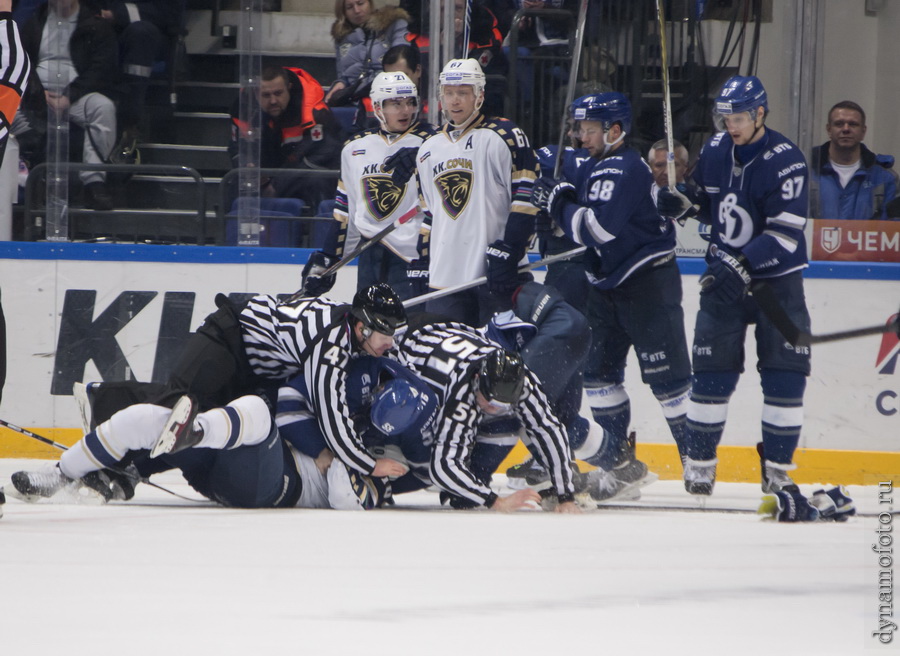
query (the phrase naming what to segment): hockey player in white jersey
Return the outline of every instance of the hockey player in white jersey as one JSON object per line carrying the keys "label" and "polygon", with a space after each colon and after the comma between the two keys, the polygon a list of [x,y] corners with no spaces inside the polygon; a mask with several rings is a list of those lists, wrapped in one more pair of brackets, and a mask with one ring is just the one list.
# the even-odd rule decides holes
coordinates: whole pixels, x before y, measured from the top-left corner
{"label": "hockey player in white jersey", "polygon": [[[321,295],[330,290],[335,280],[335,274],[322,279],[321,273],[341,258],[346,248],[352,249],[360,238],[370,239],[393,221],[418,206],[418,192],[416,186],[405,181],[396,184],[384,167],[385,161],[403,148],[415,151],[426,138],[434,133],[431,127],[418,121],[418,92],[416,86],[404,72],[378,73],[373,81],[370,96],[380,127],[363,131],[348,141],[343,148],[341,158],[341,178],[338,184],[334,214],[336,223],[321,250],[311,255],[304,271],[305,289],[308,294]],[[387,282],[403,300],[414,295],[407,280],[407,264],[418,257],[416,247],[423,216],[420,212],[361,254],[359,259],[357,290],[377,282]]]}
{"label": "hockey player in white jersey", "polygon": [[533,236],[536,208],[528,202],[538,168],[536,157],[524,132],[508,119],[487,117],[480,111],[484,101],[485,75],[475,59],[455,59],[447,63],[440,75],[440,98],[443,115],[447,122],[439,132],[425,141],[419,149],[417,168],[422,203],[425,213],[419,261],[412,264],[411,273],[418,274],[427,266],[430,288],[445,289],[486,275],[488,286],[468,290],[429,302],[426,309],[472,325],[484,325],[494,312],[511,309],[511,294],[521,282],[517,269]]}

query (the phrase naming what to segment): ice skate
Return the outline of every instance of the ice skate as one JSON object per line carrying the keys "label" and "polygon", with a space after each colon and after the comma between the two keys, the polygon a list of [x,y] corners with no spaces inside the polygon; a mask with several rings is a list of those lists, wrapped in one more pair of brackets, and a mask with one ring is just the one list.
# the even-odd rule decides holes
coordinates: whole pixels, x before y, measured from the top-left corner
{"label": "ice skate", "polygon": [[658,480],[658,475],[650,471],[644,462],[634,459],[611,470],[598,469],[587,474],[587,489],[591,499],[598,503],[613,501],[635,500],[640,498],[640,488]]}
{"label": "ice skate", "polygon": [[538,488],[550,486],[550,476],[546,469],[539,464],[533,457],[529,457],[528,459],[517,465],[508,468],[506,473],[507,479],[507,487],[514,490],[522,489],[526,487]]}
{"label": "ice skate", "polygon": [[684,460],[684,472],[683,477],[686,491],[694,495],[702,495],[707,496],[711,495],[715,484],[716,474],[717,459],[703,461],[699,461],[686,457]]}
{"label": "ice skate", "polygon": [[41,499],[53,497],[65,487],[76,482],[62,473],[58,464],[39,470],[30,472],[26,471],[15,472],[11,478],[12,488],[9,493],[26,502],[35,502]]}
{"label": "ice skate", "polygon": [[796,484],[790,477],[787,472],[796,468],[796,465],[788,463],[789,464],[775,463],[765,459],[764,446],[761,441],[757,445],[757,450],[760,457],[760,463],[762,476],[761,487],[762,491],[767,494],[772,494],[782,491],[788,491],[799,492],[799,488]]}
{"label": "ice skate", "polygon": [[170,416],[160,436],[150,452],[150,458],[154,458],[167,453],[175,453],[191,447],[199,443],[204,435],[202,429],[194,426],[194,421],[198,412],[197,402],[188,395],[184,395],[175,403]]}

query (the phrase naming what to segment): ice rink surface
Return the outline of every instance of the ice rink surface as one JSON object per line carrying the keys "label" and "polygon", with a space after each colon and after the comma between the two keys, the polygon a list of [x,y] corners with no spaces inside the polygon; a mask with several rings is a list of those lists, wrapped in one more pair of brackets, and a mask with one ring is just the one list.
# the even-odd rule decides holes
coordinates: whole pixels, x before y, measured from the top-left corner
{"label": "ice rink surface", "polygon": [[[398,498],[398,509],[363,513],[314,510],[235,510],[181,500],[143,485],[133,501],[99,506],[56,501],[30,505],[8,498],[0,524],[0,579],[5,603],[0,614],[0,655],[220,655],[241,654],[490,656],[505,655],[736,655],[863,654],[900,651],[900,635],[883,647],[870,635],[878,626],[878,562],[870,546],[878,539],[876,517],[853,518],[849,522],[796,525],[763,522],[754,514],[606,509],[575,516],[525,511],[507,515],[440,510],[436,494],[423,492]],[[761,496],[758,485],[719,483],[708,506],[754,510]],[[642,502],[698,506],[678,481],[662,481],[645,488]],[[873,514],[883,510],[876,487],[849,488],[860,511]],[[34,460],[0,460],[0,484],[8,484],[11,472],[43,464]],[[153,480],[185,495],[197,497],[177,473],[166,473]]]}

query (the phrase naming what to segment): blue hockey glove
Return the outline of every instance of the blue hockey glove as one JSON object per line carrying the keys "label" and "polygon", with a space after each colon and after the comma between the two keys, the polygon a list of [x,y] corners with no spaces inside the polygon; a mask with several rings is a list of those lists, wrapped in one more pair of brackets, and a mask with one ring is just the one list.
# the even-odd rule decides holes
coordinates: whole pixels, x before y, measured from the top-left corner
{"label": "blue hockey glove", "polygon": [[848,518],[856,514],[856,509],[851,498],[847,495],[846,490],[842,486],[833,488],[829,490],[819,490],[815,492],[810,499],[810,504],[816,508],[819,512],[821,520],[842,522],[847,521]]}
{"label": "blue hockey glove", "polygon": [[562,216],[562,210],[566,202],[577,203],[577,193],[574,186],[569,183],[544,177],[536,180],[533,186],[531,200],[533,205],[548,213],[553,220],[559,223]]}
{"label": "blue hockey glove", "polygon": [[397,187],[401,189],[405,186],[416,170],[416,159],[418,152],[418,147],[407,147],[401,149],[386,159],[383,165],[386,170],[392,172],[392,180]]}
{"label": "blue hockey glove", "polygon": [[487,284],[490,292],[503,295],[510,294],[519,284],[517,266],[519,257],[514,251],[513,247],[502,240],[496,240],[486,248],[487,272]]}
{"label": "blue hockey glove", "polygon": [[329,268],[339,261],[337,257],[327,254],[322,251],[316,251],[310,255],[303,269],[302,276],[302,287],[304,295],[313,296],[319,296],[326,293],[331,290],[336,280],[336,272],[324,277],[321,275]]}
{"label": "blue hockey glove", "polygon": [[668,187],[664,187],[659,190],[656,201],[657,209],[660,215],[667,219],[676,221],[683,226],[688,218],[691,218],[697,215],[699,211],[699,205],[694,204],[692,200],[677,187],[673,192]]}
{"label": "blue hockey glove", "polygon": [[710,253],[714,258],[699,281],[701,288],[701,294],[714,294],[723,302],[732,303],[741,301],[747,294],[751,280],[748,260],[742,255],[732,256],[713,245],[710,249]]}
{"label": "blue hockey glove", "polygon": [[765,515],[779,522],[811,522],[819,519],[819,511],[798,491],[785,489],[774,494],[764,496],[758,511],[759,515]]}
{"label": "blue hockey glove", "polygon": [[410,289],[412,296],[419,296],[428,293],[430,275],[429,270],[430,264],[428,258],[411,260],[407,265],[407,272],[406,270],[407,279],[410,284]]}

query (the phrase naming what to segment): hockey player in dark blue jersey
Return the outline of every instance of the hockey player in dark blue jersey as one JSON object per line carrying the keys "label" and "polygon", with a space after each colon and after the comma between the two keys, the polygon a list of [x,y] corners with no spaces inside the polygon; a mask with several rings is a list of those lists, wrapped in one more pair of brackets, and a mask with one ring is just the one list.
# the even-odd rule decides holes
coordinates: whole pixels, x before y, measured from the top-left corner
{"label": "hockey player in dark blue jersey", "polygon": [[[415,374],[395,361],[385,357],[360,356],[348,365],[346,396],[354,425],[367,449],[377,458],[386,457],[404,464],[410,469],[406,474],[393,478],[391,489],[396,494],[422,489],[432,484],[429,474],[434,421],[438,413],[437,395]],[[323,464],[331,461],[330,451],[313,411],[304,377],[297,376],[279,390],[276,419],[281,434],[297,451]]]}
{"label": "hockey player in dark blue jersey", "polygon": [[674,257],[675,240],[673,222],[661,218],[651,200],[652,173],[637,151],[626,147],[623,140],[632,127],[630,102],[620,93],[610,92],[581,97],[572,105],[573,117],[579,124],[580,137],[592,159],[579,167],[575,184],[542,178],[535,186],[534,203],[547,211],[555,224],[574,242],[587,246],[587,276],[596,291],[592,299],[591,326],[594,343],[585,374],[585,388],[594,419],[604,430],[608,442],[601,467],[629,483],[648,476],[647,466],[636,459],[633,437],[629,436],[630,402],[623,385],[627,352],[634,346],[644,382],[648,384],[659,402],[680,452],[690,383],[690,367],[683,322],[681,278]]}
{"label": "hockey player in dark blue jersey", "polygon": [[[586,308],[590,286],[584,274],[584,254],[549,264],[544,282],[560,291],[568,304],[584,313]],[[568,133],[570,144],[563,149],[561,171],[562,180],[575,183],[578,168],[590,158],[588,151],[583,147],[574,130],[574,124],[570,116]],[[538,234],[540,252],[543,257],[569,251],[579,246],[559,231],[545,230]],[[552,177],[555,169],[559,147],[555,144],[540,148],[536,152],[541,173],[545,177]],[[549,222],[536,221],[536,225],[549,228]]]}
{"label": "hockey player in dark blue jersey", "polygon": [[764,126],[768,110],[766,91],[757,77],[734,76],[726,82],[715,101],[714,118],[719,131],[705,144],[693,176],[699,188],[699,207],[686,202],[670,218],[682,218],[699,210],[699,220],[711,224],[711,240],[706,259],[708,267],[700,279],[701,293],[694,338],[692,398],[688,405],[684,477],[686,489],[693,494],[711,494],[715,482],[717,445],[724,429],[728,404],[744,366],[744,342],[747,325],[756,324],[757,360],[763,394],[761,458],[763,491],[797,490],[787,472],[796,467],[791,463],[801,430],[806,379],[810,371],[810,347],[792,347],[762,313],[748,292],[752,281],[766,281],[800,330],[810,330],[801,270],[807,266],[807,252],[803,230],[806,223],[808,167],[802,152],[784,136]]}

